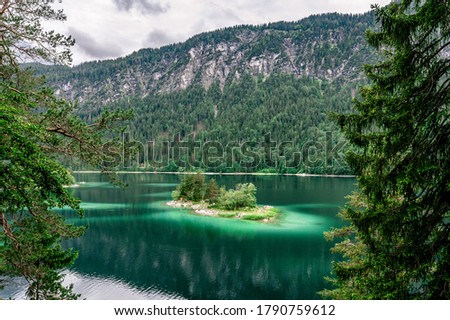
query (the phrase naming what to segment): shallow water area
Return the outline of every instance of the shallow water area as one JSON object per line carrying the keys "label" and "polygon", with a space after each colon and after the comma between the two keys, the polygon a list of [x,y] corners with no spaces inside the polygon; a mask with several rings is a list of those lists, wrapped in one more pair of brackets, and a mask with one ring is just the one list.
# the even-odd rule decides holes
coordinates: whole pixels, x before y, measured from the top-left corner
{"label": "shallow water area", "polygon": [[182,177],[176,175],[130,174],[121,175],[122,180],[128,184],[127,188],[113,188],[100,174],[76,174],[76,186],[71,189],[75,196],[82,199],[86,217],[80,219],[67,209],[59,209],[71,222],[88,226],[86,233],[82,238],[65,241],[64,246],[79,249],[79,258],[66,277],[66,282],[74,284],[75,290],[87,299],[304,299],[319,299],[317,292],[327,286],[323,278],[330,273],[331,261],[336,258],[329,251],[332,244],[325,242],[323,232],[342,223],[336,215],[339,207],[345,203],[345,198],[355,187],[355,180],[351,178],[336,178],[281,176],[214,176],[218,183],[229,188],[238,183],[253,183],[258,187],[257,198],[259,204],[273,206],[281,210],[282,214],[275,223],[264,223],[189,214],[187,210],[168,207],[166,203],[171,200],[171,193]]}

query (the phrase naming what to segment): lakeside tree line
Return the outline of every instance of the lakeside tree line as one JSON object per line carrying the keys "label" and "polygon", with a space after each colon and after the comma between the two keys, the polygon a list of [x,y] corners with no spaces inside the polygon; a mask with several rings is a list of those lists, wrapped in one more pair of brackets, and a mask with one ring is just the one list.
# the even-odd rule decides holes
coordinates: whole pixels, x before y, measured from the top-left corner
{"label": "lakeside tree line", "polygon": [[[125,145],[128,156],[134,160],[124,166],[125,159],[117,164],[120,169],[140,169],[167,171],[187,171],[201,169],[216,172],[248,172],[349,174],[351,172],[345,161],[345,153],[349,150],[342,135],[330,117],[331,112],[350,113],[352,97],[360,82],[343,83],[324,81],[312,78],[297,78],[291,75],[275,74],[266,78],[260,77],[245,76],[238,82],[227,83],[222,89],[217,81],[208,90],[199,85],[180,91],[164,94],[155,94],[144,98],[130,97],[110,105],[110,110],[133,110],[135,117],[126,123],[128,132]],[[217,157],[220,161],[212,165],[204,159],[204,146],[212,142],[218,143],[223,149]],[[178,160],[173,153],[174,139],[185,142],[186,149],[182,150]],[[79,110],[83,119],[88,122],[96,118],[97,114],[88,108]],[[147,160],[161,160],[166,157],[165,164],[156,166]],[[152,141],[152,149],[148,151],[148,141]],[[247,152],[242,150],[243,144]],[[169,149],[165,143],[170,143]]]}
{"label": "lakeside tree line", "polygon": [[[277,139],[297,138],[299,132],[284,127],[283,122],[294,120],[293,126],[302,128],[301,119],[323,131],[333,128],[333,122],[325,118],[330,106],[335,103],[338,114],[333,118],[351,144],[348,159],[351,170],[357,175],[359,188],[340,214],[347,223],[343,228],[331,230],[327,235],[330,239],[343,238],[334,248],[344,258],[333,264],[332,289],[321,292],[326,297],[341,299],[450,299],[450,142],[449,102],[450,98],[450,3],[442,0],[403,0],[393,2],[383,8],[373,6],[380,29],[366,33],[369,43],[385,55],[383,61],[364,67],[370,85],[362,88],[352,111],[345,101],[351,97],[345,84],[338,90],[342,95],[329,95],[327,89],[337,84],[308,79],[297,80],[275,76],[265,79],[246,78],[238,86],[231,83],[222,90],[215,84],[208,90],[194,87],[170,96],[159,95],[136,101],[120,101],[104,114],[76,114],[74,105],[56,97],[51,89],[18,66],[22,55],[41,61],[66,63],[70,61],[71,38],[43,30],[41,20],[65,20],[65,15],[43,2],[5,1],[0,4],[0,223],[0,275],[22,276],[28,283],[27,297],[34,299],[78,299],[71,286],[64,286],[62,270],[69,267],[76,257],[76,252],[61,248],[61,239],[80,236],[84,230],[66,223],[65,218],[51,209],[57,207],[70,207],[78,217],[83,215],[79,203],[66,188],[73,180],[68,170],[61,163],[61,154],[109,172],[103,165],[109,154],[104,152],[103,143],[117,123],[127,124],[127,110],[134,109],[142,123],[130,128],[135,137],[144,139],[163,138],[172,133],[169,125],[183,133],[183,137],[193,133],[204,139],[229,139],[235,135],[240,139],[258,139],[267,128],[258,126],[257,120],[267,120]],[[279,119],[272,109],[284,108],[278,98],[290,106]],[[150,123],[158,129],[149,137],[144,123]],[[154,114],[167,119],[162,125],[152,118]],[[221,131],[214,132],[215,120]],[[299,104],[289,105],[290,97]],[[160,106],[171,101],[168,109]],[[297,92],[308,93],[306,97]]]}

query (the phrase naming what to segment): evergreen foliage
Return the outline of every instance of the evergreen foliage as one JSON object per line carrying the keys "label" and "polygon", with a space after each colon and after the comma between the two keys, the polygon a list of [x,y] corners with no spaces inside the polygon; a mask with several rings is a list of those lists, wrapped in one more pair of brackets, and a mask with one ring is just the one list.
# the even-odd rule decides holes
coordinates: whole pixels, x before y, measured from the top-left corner
{"label": "evergreen foliage", "polygon": [[[49,83],[57,85],[70,83],[79,89],[86,87],[92,88],[107,80],[114,83],[134,72],[160,72],[163,76],[155,83],[149,82],[150,88],[137,86],[135,94],[140,97],[148,93],[140,91],[150,89],[153,94],[161,88],[161,83],[168,79],[171,74],[176,74],[179,68],[184,69],[191,58],[189,52],[192,48],[199,47],[206,48],[211,45],[214,49],[218,44],[232,44],[237,47],[237,52],[243,52],[249,58],[257,58],[263,54],[280,54],[287,58],[286,53],[279,50],[282,42],[291,42],[295,46],[302,49],[304,54],[291,62],[302,75],[305,70],[305,62],[310,61],[315,65],[313,70],[308,70],[314,77],[318,77],[317,70],[325,71],[345,61],[352,73],[351,78],[359,78],[359,66],[366,61],[375,59],[373,52],[363,41],[365,30],[374,25],[374,17],[373,13],[359,14],[347,14],[329,13],[311,16],[295,22],[280,22],[257,25],[241,25],[217,30],[196,35],[184,42],[168,45],[157,49],[151,48],[142,49],[125,57],[103,61],[86,62],[72,68],[64,66],[51,66],[39,64],[33,64],[39,74],[46,75]],[[98,93],[98,102],[112,99],[106,88]],[[245,68],[237,68],[239,73],[245,74]],[[251,40],[242,41],[247,35],[251,35]],[[132,79],[129,84],[133,85],[136,80]],[[94,108],[95,104],[87,107]],[[121,92],[114,92],[120,96]]]}
{"label": "evergreen foliage", "polygon": [[205,198],[208,202],[213,203],[215,203],[220,195],[221,191],[215,179],[210,179],[206,187],[205,194]]}
{"label": "evergreen foliage", "polygon": [[256,193],[257,189],[255,185],[251,183],[236,185],[235,189],[231,189],[227,190],[223,187],[219,188],[215,180],[211,178],[206,184],[204,174],[199,172],[195,174],[189,174],[185,175],[181,182],[173,193],[174,200],[198,202],[205,201],[210,203],[215,208],[231,211],[246,208],[250,209],[256,207]]}
{"label": "evergreen foliage", "polygon": [[[129,98],[110,105],[112,110],[134,110],[135,118],[127,124],[133,140],[141,142],[154,141],[153,153],[158,160],[167,155],[162,142],[173,142],[175,136],[179,136],[180,141],[199,144],[200,149],[190,153],[182,149],[181,162],[156,168],[150,163],[145,162],[147,154],[140,151],[139,162],[150,170],[171,171],[190,171],[199,169],[212,172],[256,172],[268,169],[281,173],[312,173],[349,174],[350,170],[345,162],[343,155],[347,150],[344,139],[334,122],[330,120],[329,113],[334,112],[348,113],[351,109],[352,92],[358,87],[356,83],[341,84],[309,78],[298,79],[291,75],[274,74],[266,78],[246,76],[238,83],[230,82],[222,89],[217,81],[207,90],[200,86],[195,86],[182,91],[149,96],[145,98]],[[202,150],[212,142],[221,144],[225,155],[219,155],[220,162],[206,160]],[[266,142],[267,134],[276,145],[269,158],[262,145]],[[82,118],[87,121],[96,117],[96,113],[80,111]],[[312,143],[317,149],[317,155],[309,157],[306,148]],[[244,142],[248,144],[246,155],[239,148]],[[327,141],[327,134],[331,134],[334,141]],[[337,146],[340,155],[331,152]],[[230,152],[233,147],[233,160]]]}
{"label": "evergreen foliage", "polygon": [[324,292],[325,296],[334,298],[379,299],[450,299],[450,162],[450,112],[450,58],[450,5],[448,1],[436,0],[403,0],[393,2],[385,8],[374,7],[381,30],[368,32],[367,37],[370,44],[385,53],[385,61],[365,67],[366,73],[372,83],[361,91],[362,97],[354,104],[358,113],[337,116],[338,122],[351,143],[361,151],[349,154],[349,163],[358,176],[360,190],[341,214],[349,222],[349,226],[329,233],[330,238],[343,237],[344,241],[336,245],[334,251],[343,254],[345,260],[334,263],[335,278],[331,280],[337,288]]}
{"label": "evergreen foliage", "polygon": [[185,176],[182,181],[177,187],[173,194],[173,198],[176,200],[192,201],[197,202],[205,200],[206,191],[208,185],[205,184],[205,177],[201,172],[196,174],[189,174]]}
{"label": "evergreen foliage", "polygon": [[257,190],[255,185],[251,183],[247,183],[245,184],[238,184],[233,191],[233,189],[226,190],[222,188],[220,195],[217,199],[215,206],[220,209],[227,210],[238,210],[244,208],[256,208],[256,192]]}
{"label": "evergreen foliage", "polygon": [[[6,263],[7,273],[11,275],[23,276],[29,284],[27,295],[32,300],[78,299],[79,295],[72,293],[73,285],[66,287],[62,285],[63,276],[59,271],[72,265],[78,254],[72,250],[65,250],[60,246],[61,239],[59,234],[49,229],[47,224],[50,218],[54,221],[53,226],[63,225],[67,236],[78,236],[82,234],[82,229],[74,227],[66,226],[62,218],[56,214],[48,213],[46,219],[39,220],[31,217],[16,221],[11,227],[14,231],[14,242],[10,238],[6,238],[4,254],[4,258]],[[16,247],[21,247],[18,251]]]}
{"label": "evergreen foliage", "polygon": [[55,97],[53,91],[28,71],[19,69],[19,63],[25,54],[28,59],[51,62],[70,62],[70,47],[73,43],[72,39],[44,29],[41,24],[41,20],[64,20],[66,16],[60,11],[54,11],[46,1],[2,1],[0,5],[0,223],[2,234],[0,238],[0,275],[21,276],[29,283],[28,297],[32,299],[77,299],[70,286],[66,287],[62,285],[63,276],[61,271],[70,266],[78,255],[75,251],[61,249],[61,239],[81,236],[84,230],[66,223],[65,218],[51,210],[55,208],[69,207],[81,218],[83,214],[78,200],[74,198],[66,186],[73,184],[73,176],[60,164],[61,157],[76,158],[97,167],[101,166],[106,155],[101,151],[104,134],[115,120],[124,120],[124,112],[102,114],[98,117],[97,122],[87,125],[74,112],[75,106]]}
{"label": "evergreen foliage", "polygon": [[[280,22],[253,26],[245,25],[222,29],[197,35],[184,42],[155,49],[143,49],[128,56],[113,60],[89,62],[73,67],[33,65],[64,96],[82,101],[77,110],[84,121],[93,122],[103,110],[134,110],[136,118],[128,123],[131,138],[145,145],[147,141],[155,141],[155,154],[165,156],[163,141],[172,141],[174,135],[179,134],[182,141],[193,140],[201,142],[202,146],[211,141],[218,142],[225,148],[234,150],[234,162],[229,154],[223,163],[202,161],[202,153],[182,155],[182,163],[174,161],[165,164],[162,168],[145,162],[145,152],[140,152],[138,163],[124,169],[136,170],[144,166],[150,171],[172,171],[253,172],[339,174],[351,174],[345,161],[338,161],[326,153],[327,132],[333,132],[333,147],[345,143],[334,124],[328,117],[328,112],[351,113],[351,100],[360,85],[365,84],[361,77],[361,64],[378,59],[374,51],[364,42],[364,31],[374,23],[374,13],[351,15],[332,13],[313,16],[294,22]],[[278,150],[268,159],[262,150],[251,148],[254,142],[260,143],[268,133],[284,150]],[[258,162],[237,151],[235,147],[249,142],[249,155],[256,155]],[[316,156],[308,154],[309,142],[318,145]],[[180,86],[181,78],[190,78],[186,83]],[[338,147],[342,155],[349,149]],[[83,169],[74,164],[72,169]],[[255,67],[253,63],[261,63],[260,67]],[[195,58],[189,53],[195,51]]]}

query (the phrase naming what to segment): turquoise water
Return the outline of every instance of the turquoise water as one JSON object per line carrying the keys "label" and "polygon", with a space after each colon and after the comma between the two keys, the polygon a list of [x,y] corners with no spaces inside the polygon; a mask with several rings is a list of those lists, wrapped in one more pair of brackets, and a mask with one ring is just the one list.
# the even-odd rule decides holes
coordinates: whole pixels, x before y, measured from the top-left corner
{"label": "turquoise water", "polygon": [[173,175],[128,174],[121,176],[129,186],[124,189],[111,187],[99,174],[77,174],[77,187],[72,189],[75,195],[83,200],[86,216],[82,220],[71,218],[72,222],[84,224],[88,227],[85,237],[65,242],[66,247],[73,247],[80,251],[79,258],[71,270],[68,279],[76,279],[75,289],[88,299],[182,298],[187,299],[318,299],[316,292],[327,286],[322,277],[329,275],[331,262],[335,258],[329,251],[331,244],[324,241],[323,232],[334,226],[339,226],[342,222],[336,216],[339,207],[345,203],[345,198],[354,188],[355,180],[349,178],[292,177],[262,176],[216,176],[217,183],[231,187],[237,183],[252,182],[258,187],[258,202],[263,205],[271,205],[280,209],[283,213],[278,222],[271,224],[190,215],[185,211],[168,207],[164,204],[170,200],[172,191],[181,178]]}

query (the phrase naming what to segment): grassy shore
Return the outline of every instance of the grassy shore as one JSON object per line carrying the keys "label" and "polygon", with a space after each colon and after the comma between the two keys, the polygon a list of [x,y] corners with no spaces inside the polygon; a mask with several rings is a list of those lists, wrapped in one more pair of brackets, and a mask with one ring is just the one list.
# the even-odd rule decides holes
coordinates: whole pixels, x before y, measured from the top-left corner
{"label": "grassy shore", "polygon": [[192,214],[215,217],[241,220],[256,221],[266,223],[274,222],[280,213],[278,209],[270,206],[258,206],[255,208],[248,208],[230,211],[226,210],[217,209],[210,205],[206,202],[195,203],[188,201],[171,201],[166,203],[167,205],[174,208],[178,208],[185,209],[189,210]]}

